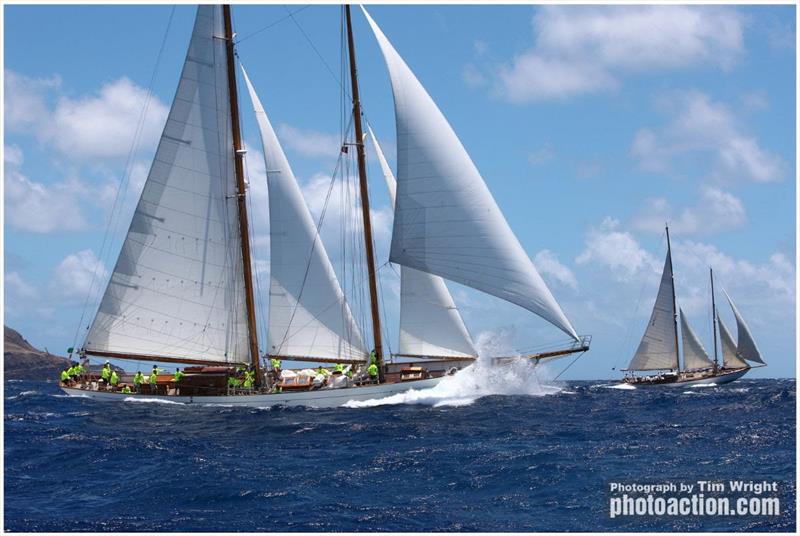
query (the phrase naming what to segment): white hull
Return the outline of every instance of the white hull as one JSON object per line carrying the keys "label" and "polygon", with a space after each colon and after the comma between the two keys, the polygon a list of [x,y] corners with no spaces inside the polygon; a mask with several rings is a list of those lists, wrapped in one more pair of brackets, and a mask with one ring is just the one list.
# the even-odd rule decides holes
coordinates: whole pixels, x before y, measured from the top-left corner
{"label": "white hull", "polygon": [[413,389],[419,390],[431,388],[438,384],[443,377],[415,381],[338,389],[322,389],[309,391],[267,394],[224,396],[168,396],[125,394],[119,392],[97,391],[66,387],[60,387],[68,395],[78,397],[86,397],[101,401],[150,400],[186,404],[255,407],[286,406],[299,406],[319,408],[328,408],[339,407],[350,401],[360,401],[378,399]]}

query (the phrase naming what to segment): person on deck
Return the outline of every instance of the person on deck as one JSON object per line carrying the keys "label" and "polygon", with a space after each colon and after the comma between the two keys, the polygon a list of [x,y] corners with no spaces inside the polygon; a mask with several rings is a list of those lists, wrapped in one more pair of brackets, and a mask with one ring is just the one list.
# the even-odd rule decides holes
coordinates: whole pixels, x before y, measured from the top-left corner
{"label": "person on deck", "polygon": [[373,361],[368,368],[367,370],[370,380],[377,383],[378,379],[379,371],[377,365]]}
{"label": "person on deck", "polygon": [[129,386],[126,384],[123,388],[121,392],[124,394],[131,394],[131,390]]}
{"label": "person on deck", "polygon": [[255,375],[254,377],[254,372],[248,370],[244,372],[244,380],[243,384],[244,388],[249,389],[251,389],[253,386]]}
{"label": "person on deck", "polygon": [[69,385],[70,381],[70,376],[68,370],[70,369],[66,369],[61,372],[61,373],[60,377],[61,381],[64,385]]}
{"label": "person on deck", "polygon": [[317,374],[320,374],[327,377],[328,376],[330,375],[330,371],[321,366],[319,366],[317,370]]}
{"label": "person on deck", "polygon": [[109,384],[111,375],[110,362],[106,361],[101,371],[101,382],[107,385]]}
{"label": "person on deck", "polygon": [[336,363],[334,367],[334,374],[343,374],[344,370],[344,366],[340,363]]}
{"label": "person on deck", "polygon": [[179,384],[181,380],[185,375],[180,369],[181,368],[176,368],[176,372],[174,373],[173,380],[175,384],[175,394],[178,395],[179,393]]}
{"label": "person on deck", "polygon": [[158,369],[155,364],[152,369],[151,373],[149,377],[149,383],[152,394],[156,394],[157,386]]}
{"label": "person on deck", "polygon": [[144,381],[144,377],[141,371],[137,371],[133,379],[135,389],[138,394],[141,390],[141,385]]}
{"label": "person on deck", "polygon": [[116,371],[115,370],[111,372],[110,381],[112,388],[116,388],[118,386],[119,382],[119,378]]}

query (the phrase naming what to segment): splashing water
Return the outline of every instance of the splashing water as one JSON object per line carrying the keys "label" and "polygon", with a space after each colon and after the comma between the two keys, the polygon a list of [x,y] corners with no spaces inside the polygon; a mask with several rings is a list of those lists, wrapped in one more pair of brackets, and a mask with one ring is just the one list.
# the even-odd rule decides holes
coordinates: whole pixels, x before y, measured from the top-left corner
{"label": "splashing water", "polygon": [[469,405],[479,398],[492,395],[544,396],[560,393],[563,389],[551,382],[552,373],[547,364],[537,365],[528,359],[520,357],[507,363],[493,364],[491,355],[519,355],[507,348],[508,333],[502,331],[498,333],[482,333],[476,342],[480,356],[475,363],[451,376],[443,379],[435,387],[419,391],[414,389],[379,399],[360,401],[350,401],[343,405],[349,408],[360,408],[400,404],[418,404],[436,407]]}

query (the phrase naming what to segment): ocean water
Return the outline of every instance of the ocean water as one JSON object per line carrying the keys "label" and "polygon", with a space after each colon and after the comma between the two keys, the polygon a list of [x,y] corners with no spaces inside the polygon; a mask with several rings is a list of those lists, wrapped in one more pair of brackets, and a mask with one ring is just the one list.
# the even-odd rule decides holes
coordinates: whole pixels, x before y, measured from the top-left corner
{"label": "ocean water", "polygon": [[[339,409],[236,408],[139,402],[105,403],[62,396],[54,382],[6,381],[5,385],[5,531],[672,531],[795,531],[795,382],[791,380],[743,380],[726,386],[697,388],[617,389],[608,382],[543,382],[524,370],[500,374],[465,373],[429,392],[410,393],[382,401]],[[722,517],[609,517],[609,484],[733,479],[779,481],[780,516]]]}

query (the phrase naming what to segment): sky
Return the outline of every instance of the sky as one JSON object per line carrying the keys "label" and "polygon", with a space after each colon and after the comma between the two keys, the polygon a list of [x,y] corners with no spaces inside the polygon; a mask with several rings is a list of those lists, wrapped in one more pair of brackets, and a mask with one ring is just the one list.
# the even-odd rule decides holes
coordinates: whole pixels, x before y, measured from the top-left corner
{"label": "sky", "polygon": [[[592,336],[592,349],[563,374],[564,379],[618,379],[636,349],[652,308],[666,251],[664,223],[670,224],[678,301],[709,352],[713,352],[708,268],[713,266],[716,282],[734,298],[769,366],[750,372],[749,377],[794,377],[795,367],[795,146],[795,6],[584,6],[380,5],[367,8],[444,113],[474,161],[510,225],[578,332]],[[18,330],[35,346],[63,354],[84,332],[113,263],[142,186],[176,86],[194,18],[193,6],[5,6],[4,41],[4,323]],[[239,55],[275,127],[315,218],[319,216],[338,155],[341,129],[341,10],[339,6],[234,6]],[[448,284],[466,324],[482,351],[499,353],[561,343],[565,339],[559,330],[526,310],[456,284]],[[394,166],[394,111],[390,85],[380,52],[362,14],[353,14],[364,113]],[[268,220],[265,175],[255,120],[243,91],[241,104],[254,225],[256,270],[268,282]],[[379,265],[386,263],[392,220],[388,196],[375,157],[369,154],[369,174]],[[393,269],[381,269],[385,320],[391,345],[397,346],[398,279]],[[719,292],[716,300],[725,324],[735,332],[733,315]],[[326,221],[349,211],[341,199],[332,199]],[[322,237],[336,258],[335,231],[323,228]],[[564,359],[551,366],[556,374],[572,361]]]}

